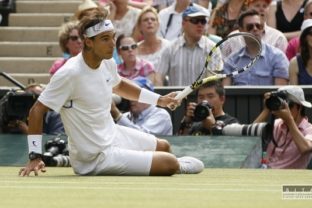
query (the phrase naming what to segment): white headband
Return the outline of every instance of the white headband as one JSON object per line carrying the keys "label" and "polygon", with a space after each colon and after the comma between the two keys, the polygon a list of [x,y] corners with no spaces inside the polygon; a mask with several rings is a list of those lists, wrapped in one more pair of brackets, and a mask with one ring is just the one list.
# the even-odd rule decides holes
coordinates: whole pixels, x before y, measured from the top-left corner
{"label": "white headband", "polygon": [[111,21],[109,20],[105,20],[101,22],[100,22],[97,24],[93,26],[86,29],[85,33],[88,38],[95,36],[103,32],[110,31],[114,30],[114,27]]}

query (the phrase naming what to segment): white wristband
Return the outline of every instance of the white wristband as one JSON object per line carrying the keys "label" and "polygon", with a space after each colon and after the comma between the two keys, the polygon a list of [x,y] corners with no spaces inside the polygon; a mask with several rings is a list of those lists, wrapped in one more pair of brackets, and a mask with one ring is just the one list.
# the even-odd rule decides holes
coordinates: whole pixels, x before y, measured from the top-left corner
{"label": "white wristband", "polygon": [[143,103],[154,105],[157,105],[157,102],[160,96],[159,94],[155,93],[144,88],[142,88],[139,96],[138,102]]}
{"label": "white wristband", "polygon": [[40,154],[42,154],[42,135],[28,135],[27,137],[28,141],[28,145],[29,153],[32,152]]}

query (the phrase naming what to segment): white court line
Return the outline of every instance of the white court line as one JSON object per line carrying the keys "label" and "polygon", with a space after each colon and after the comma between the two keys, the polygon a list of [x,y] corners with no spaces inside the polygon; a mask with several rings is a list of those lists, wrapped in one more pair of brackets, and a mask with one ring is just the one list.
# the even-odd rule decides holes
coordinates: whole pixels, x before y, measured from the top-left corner
{"label": "white court line", "polygon": [[14,186],[6,185],[8,186],[0,186],[0,189],[38,189],[42,190],[47,189],[59,189],[57,190],[63,189],[61,190],[67,189],[71,190],[71,189],[75,190],[79,189],[86,190],[113,190],[136,191],[152,191],[150,192],[159,191],[200,191],[198,192],[207,191],[216,191],[237,192],[275,192],[280,193],[281,191],[282,190],[262,189],[239,189],[219,188],[172,188],[168,187],[164,188],[156,187],[150,188],[130,187],[101,187],[75,186],[68,186],[64,187],[54,186]]}
{"label": "white court line", "polygon": [[[132,182],[116,182],[118,181],[113,182],[107,181],[108,182],[90,181],[31,181],[11,180],[5,180],[1,181],[0,179],[0,186],[2,186],[2,182],[4,184],[16,183],[14,184],[54,184],[58,185],[63,184],[81,184],[88,185],[88,184],[92,185],[96,184],[97,185],[157,185],[155,184],[160,185],[160,181],[150,182],[140,182],[136,181]],[[178,183],[170,183],[170,185],[175,186],[175,185],[182,186],[241,186],[241,187],[245,186],[266,187],[280,187],[281,185],[280,183],[276,184],[266,184],[268,185],[260,184],[255,184],[251,183],[247,184],[237,183],[201,183],[203,182],[195,183],[182,183],[176,182]],[[305,185],[307,183],[305,183],[301,185]],[[299,185],[303,182],[299,183],[298,182]]]}

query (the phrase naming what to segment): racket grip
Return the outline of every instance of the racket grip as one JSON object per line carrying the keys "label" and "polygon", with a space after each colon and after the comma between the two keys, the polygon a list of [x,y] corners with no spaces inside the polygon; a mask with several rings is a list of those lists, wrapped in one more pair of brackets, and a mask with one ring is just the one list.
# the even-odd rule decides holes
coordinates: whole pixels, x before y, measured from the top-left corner
{"label": "racket grip", "polygon": [[181,100],[190,94],[193,90],[190,86],[187,87],[183,89],[184,90],[180,92],[176,95],[175,99],[177,100]]}
{"label": "racket grip", "polygon": [[[191,93],[194,90],[189,86],[185,88],[184,89],[184,90],[180,92],[176,95],[174,99],[177,100],[181,100]],[[174,110],[177,108],[177,105],[171,104],[169,104],[168,107],[169,108],[173,111]]]}

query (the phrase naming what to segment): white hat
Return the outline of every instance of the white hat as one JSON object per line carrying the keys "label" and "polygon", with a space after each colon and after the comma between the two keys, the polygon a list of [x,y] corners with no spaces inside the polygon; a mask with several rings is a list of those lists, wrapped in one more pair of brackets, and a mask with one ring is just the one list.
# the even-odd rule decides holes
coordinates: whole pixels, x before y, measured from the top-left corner
{"label": "white hat", "polygon": [[301,33],[303,33],[305,29],[306,30],[308,28],[312,27],[312,19],[308,19],[304,20],[301,26]]}
{"label": "white hat", "polygon": [[308,108],[311,108],[312,106],[312,104],[309,102],[305,100],[305,98],[304,94],[303,89],[297,86],[291,85],[287,85],[289,86],[284,86],[278,89],[278,91],[286,91],[288,99],[292,101]]}
{"label": "white hat", "polygon": [[96,8],[99,6],[92,0],[84,0],[83,3],[81,3],[78,7],[78,11],[81,11],[94,8]]}

